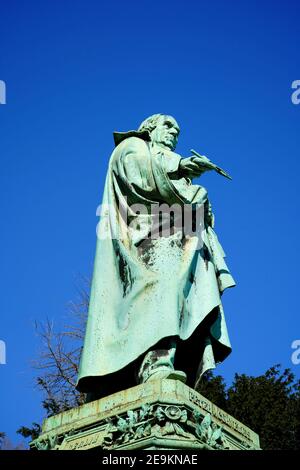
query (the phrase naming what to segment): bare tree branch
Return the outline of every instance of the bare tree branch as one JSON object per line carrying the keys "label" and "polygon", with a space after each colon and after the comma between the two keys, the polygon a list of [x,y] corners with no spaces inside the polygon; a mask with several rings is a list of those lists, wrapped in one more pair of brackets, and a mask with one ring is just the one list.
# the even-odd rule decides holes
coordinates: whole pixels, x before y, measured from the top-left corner
{"label": "bare tree branch", "polygon": [[68,304],[69,315],[71,318],[71,324],[65,325],[62,332],[55,331],[54,323],[49,318],[44,322],[35,322],[36,333],[41,338],[41,348],[38,359],[33,362],[33,367],[42,373],[36,379],[37,386],[44,392],[45,400],[44,398],[43,405],[47,412],[47,416],[66,410],[83,403],[85,399],[85,395],[76,391],[75,387],[76,383],[81,352],[89,303],[89,297],[90,281],[86,278],[81,278],[81,286],[77,287],[78,299],[77,303],[73,301]]}

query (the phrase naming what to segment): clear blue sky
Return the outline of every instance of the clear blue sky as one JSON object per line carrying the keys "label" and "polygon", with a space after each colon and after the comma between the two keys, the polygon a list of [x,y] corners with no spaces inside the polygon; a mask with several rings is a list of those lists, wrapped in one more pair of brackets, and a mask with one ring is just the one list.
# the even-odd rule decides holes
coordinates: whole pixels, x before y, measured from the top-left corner
{"label": "clear blue sky", "polygon": [[77,296],[75,287],[78,275],[91,275],[95,247],[96,209],[101,200],[107,164],[113,146],[112,131],[136,128],[146,116],[159,112],[175,115],[182,129],[177,151],[186,157],[192,147],[211,158],[233,175],[233,182],[211,173],[202,177],[202,184],[208,188],[216,218],[216,230],[227,254],[227,260],[238,286],[224,295],[224,306],[234,353],[217,369],[230,384],[235,372],[257,375],[276,363],[289,367],[300,377],[300,367],[291,363],[291,341],[300,338],[299,301],[299,148],[300,107],[291,103],[291,82],[300,78],[299,29],[299,1],[178,0],[113,2],[90,0],[35,1],[1,0],[0,77],[7,84],[7,105],[0,105],[0,172],[1,242],[0,246],[1,306],[0,338],[7,343],[7,365],[0,365],[0,431],[5,431],[15,442],[19,439],[14,433],[19,426],[42,420],[41,396],[33,387],[33,373],[29,362],[37,356],[39,344],[34,332],[33,320],[53,319],[59,327],[66,319],[68,302]]}

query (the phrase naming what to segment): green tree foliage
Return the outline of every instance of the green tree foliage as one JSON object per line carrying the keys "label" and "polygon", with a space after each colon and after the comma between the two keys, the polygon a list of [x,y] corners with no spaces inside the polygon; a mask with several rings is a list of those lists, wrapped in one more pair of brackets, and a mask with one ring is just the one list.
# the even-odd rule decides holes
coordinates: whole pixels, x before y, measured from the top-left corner
{"label": "green tree foliage", "polygon": [[227,407],[227,402],[226,385],[223,377],[219,375],[215,376],[211,370],[210,370],[205,373],[200,382],[197,391],[221,408],[225,411]]}
{"label": "green tree foliage", "polygon": [[228,412],[257,432],[260,436],[261,440],[261,445],[263,449],[299,449],[299,432],[300,420],[299,411],[300,389],[300,382],[295,380],[295,376],[288,368],[281,372],[279,364],[268,370],[264,375],[257,377],[236,374],[233,384],[228,390]]}
{"label": "green tree foliage", "polygon": [[41,426],[37,423],[32,423],[32,427],[30,428],[23,426],[20,427],[17,431],[17,433],[22,435],[23,437],[32,439],[36,439],[39,435],[41,432]]}
{"label": "green tree foliage", "polygon": [[210,371],[203,379],[198,391],[251,429],[259,434],[262,450],[300,450],[300,381],[296,379],[294,374],[288,369],[281,371],[280,365],[275,365],[266,371],[266,373],[258,377],[248,376],[244,374],[236,374],[232,384],[227,390],[222,376],[214,376]]}

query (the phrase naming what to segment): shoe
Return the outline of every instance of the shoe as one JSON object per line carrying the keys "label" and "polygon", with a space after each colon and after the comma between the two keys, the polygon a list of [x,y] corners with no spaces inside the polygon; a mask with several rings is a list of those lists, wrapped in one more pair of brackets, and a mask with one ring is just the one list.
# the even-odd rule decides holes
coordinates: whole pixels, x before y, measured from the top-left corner
{"label": "shoe", "polygon": [[158,369],[151,372],[144,382],[145,383],[150,381],[167,379],[172,380],[178,380],[184,383],[185,383],[187,378],[186,374],[182,371],[178,370],[173,370],[169,368],[158,368]]}

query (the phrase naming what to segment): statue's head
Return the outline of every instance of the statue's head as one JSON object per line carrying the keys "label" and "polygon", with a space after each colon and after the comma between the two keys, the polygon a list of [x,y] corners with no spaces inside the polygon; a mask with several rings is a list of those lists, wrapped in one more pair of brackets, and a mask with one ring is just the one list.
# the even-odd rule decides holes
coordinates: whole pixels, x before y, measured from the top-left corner
{"label": "statue's head", "polygon": [[170,149],[170,150],[174,150],[176,147],[180,130],[179,126],[175,119],[171,116],[162,114],[154,114],[143,121],[139,127],[138,131],[144,131],[146,130],[150,133],[151,141],[157,144]]}

